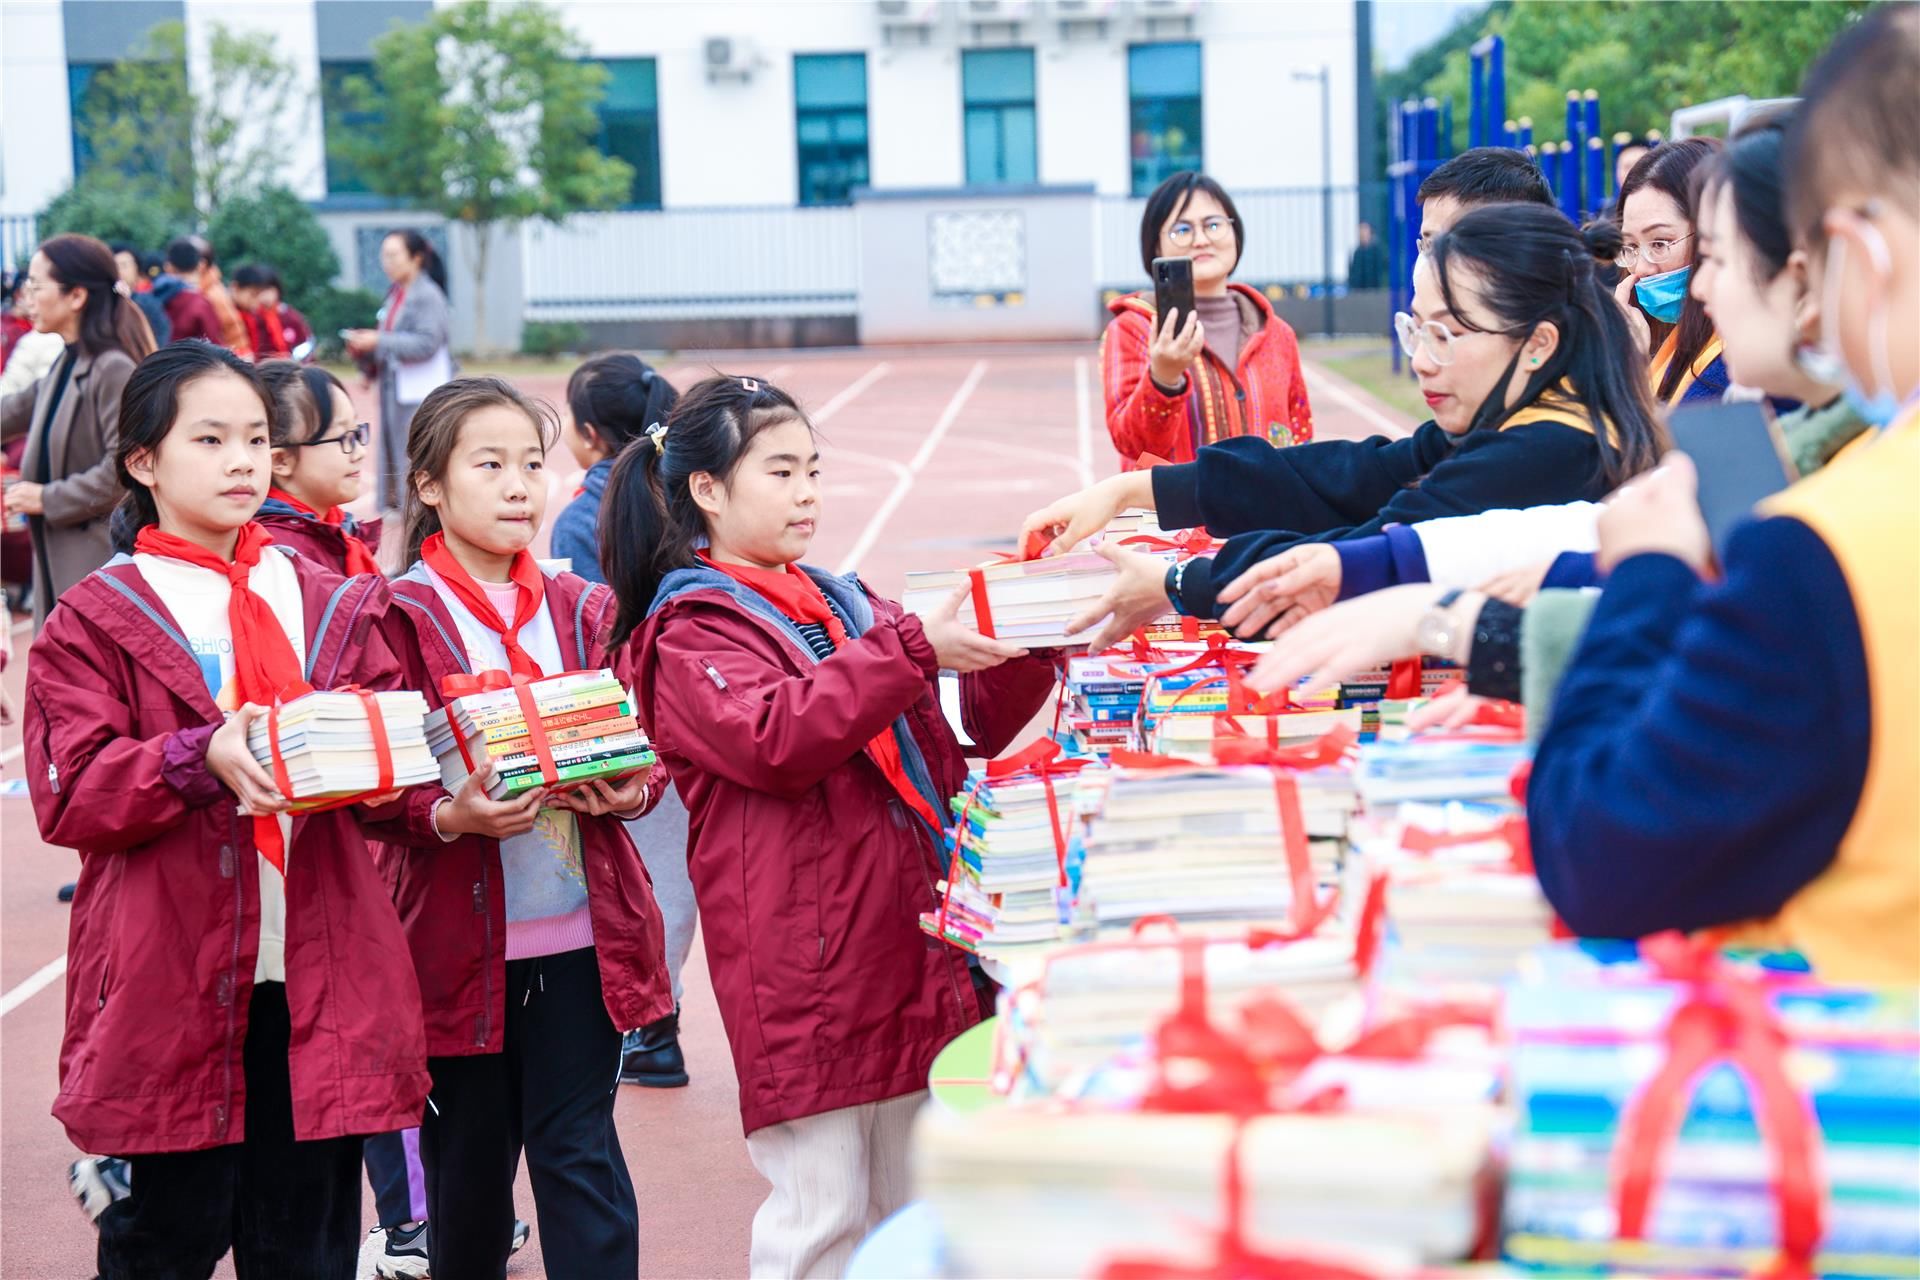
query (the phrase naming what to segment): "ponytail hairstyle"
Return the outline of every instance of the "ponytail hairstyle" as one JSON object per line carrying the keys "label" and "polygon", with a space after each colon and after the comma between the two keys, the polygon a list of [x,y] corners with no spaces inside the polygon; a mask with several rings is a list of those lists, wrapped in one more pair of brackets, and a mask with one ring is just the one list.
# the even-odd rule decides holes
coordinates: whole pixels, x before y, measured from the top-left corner
{"label": "ponytail hairstyle", "polygon": [[79,346],[94,357],[112,350],[124,351],[137,365],[157,348],[152,331],[139,307],[119,292],[121,283],[114,255],[103,242],[93,237],[69,233],[52,237],[41,244],[37,252],[47,259],[52,277],[65,292],[79,287],[88,290],[81,317]]}
{"label": "ponytail hairstyle", "polygon": [[797,420],[812,430],[812,424],[791,395],[762,380],[716,375],[701,381],[679,398],[663,430],[655,425],[618,455],[602,504],[600,528],[601,562],[618,604],[612,644],[621,645],[643,622],[662,581],[670,572],[696,565],[696,550],[707,542],[706,519],[692,497],[689,478],[702,471],[727,484],[756,436],[771,427]]}
{"label": "ponytail hairstyle", "polygon": [[305,444],[319,437],[333,417],[332,392],[336,387],[344,395],[349,394],[338,378],[319,366],[301,364],[290,359],[276,359],[260,363],[256,370],[276,403],[270,440],[274,448],[287,448]]}
{"label": "ponytail hairstyle", "polygon": [[[1540,323],[1553,322],[1560,335],[1553,354],[1529,379],[1519,403],[1509,409],[1504,400],[1520,350],[1475,416],[1470,430],[1494,429],[1549,388],[1559,386],[1583,410],[1594,431],[1601,457],[1601,474],[1611,487],[1654,465],[1665,448],[1665,437],[1648,393],[1646,369],[1618,305],[1598,276],[1598,265],[1581,233],[1559,211],[1542,206],[1511,204],[1474,209],[1432,243],[1426,252],[1448,308],[1464,328],[1525,339]],[[1458,290],[1474,286],[1483,311],[1491,311],[1500,324],[1487,330],[1469,323]],[[1465,271],[1476,277],[1471,282],[1455,278]]]}
{"label": "ponytail hairstyle", "polygon": [[642,438],[648,425],[666,422],[679,396],[673,385],[636,355],[629,353],[606,353],[590,357],[570,375],[565,394],[576,432],[583,424],[591,426],[611,456],[616,456],[637,439]]}
{"label": "ponytail hairstyle", "polygon": [[253,365],[227,349],[200,339],[186,339],[169,344],[139,362],[122,392],[115,460],[116,475],[126,491],[109,524],[110,537],[117,552],[131,553],[138,531],[158,521],[157,507],[150,490],[130,473],[128,462],[136,454],[156,451],[175,425],[182,389],[200,379],[225,373],[240,377],[259,395],[269,426],[269,438],[277,442],[281,432],[274,398]]}
{"label": "ponytail hairstyle", "polygon": [[[1689,235],[1697,228],[1695,172],[1722,150],[1720,139],[1705,135],[1664,143],[1638,160],[1620,189],[1618,207],[1624,216],[1625,203],[1633,193],[1649,187],[1669,197],[1684,217]],[[1671,326],[1647,316],[1653,348],[1657,351],[1670,332],[1678,332],[1674,356],[1664,372],[1657,394],[1661,402],[1666,402],[1713,335],[1713,326],[1702,304],[1689,289],[1678,321]]]}
{"label": "ponytail hairstyle", "polygon": [[409,256],[419,264],[422,271],[429,276],[445,295],[450,296],[449,279],[443,260],[431,242],[416,229],[406,228],[388,232],[389,238],[398,237]]}
{"label": "ponytail hairstyle", "polygon": [[528,396],[503,379],[491,375],[454,378],[428,394],[416,410],[410,425],[407,446],[407,480],[403,506],[405,534],[402,564],[410,566],[419,559],[421,546],[428,537],[442,529],[438,511],[420,500],[419,485],[426,481],[444,482],[465,421],[473,412],[492,407],[507,407],[523,413],[534,428],[544,450],[550,450],[557,439],[558,421],[552,407],[542,400]]}

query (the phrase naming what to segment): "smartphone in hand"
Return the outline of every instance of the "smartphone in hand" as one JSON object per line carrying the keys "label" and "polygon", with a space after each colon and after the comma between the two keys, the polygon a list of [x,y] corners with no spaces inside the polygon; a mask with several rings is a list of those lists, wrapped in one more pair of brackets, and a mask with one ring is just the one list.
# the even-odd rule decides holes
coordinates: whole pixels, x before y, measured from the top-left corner
{"label": "smartphone in hand", "polygon": [[1194,293],[1191,258],[1187,257],[1155,258],[1152,263],[1157,329],[1163,330],[1167,322],[1165,318],[1171,310],[1179,313],[1173,324],[1173,331],[1177,333],[1194,309]]}
{"label": "smartphone in hand", "polygon": [[1724,562],[1726,542],[1733,529],[1750,515],[1758,503],[1799,479],[1777,423],[1767,405],[1758,401],[1700,405],[1677,409],[1669,416],[1668,425],[1673,445],[1691,458],[1698,474],[1698,501],[1710,533],[1715,559]]}

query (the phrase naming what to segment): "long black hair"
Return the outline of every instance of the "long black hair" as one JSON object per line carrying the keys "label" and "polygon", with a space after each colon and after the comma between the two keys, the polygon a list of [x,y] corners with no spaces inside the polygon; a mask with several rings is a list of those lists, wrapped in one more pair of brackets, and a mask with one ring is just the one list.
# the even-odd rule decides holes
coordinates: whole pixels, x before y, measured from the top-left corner
{"label": "long black hair", "polygon": [[131,552],[138,531],[157,522],[158,511],[151,491],[131,474],[128,463],[133,454],[156,451],[175,425],[182,389],[202,378],[227,372],[244,380],[262,401],[271,439],[277,430],[276,401],[252,364],[225,348],[197,338],[173,342],[143,359],[129,378],[121,396],[114,469],[125,493],[110,522],[110,537],[117,551]]}
{"label": "long black hair", "polygon": [[666,421],[678,398],[676,388],[635,354],[619,352],[594,355],[575,369],[566,387],[567,404],[577,430],[583,425],[590,425],[613,457],[642,435],[648,426]]}
{"label": "long black hair", "polygon": [[417,230],[409,228],[391,230],[387,237],[400,239],[408,255],[418,262],[422,271],[450,298],[449,278],[444,262],[432,243]]}
{"label": "long black hair", "polygon": [[692,567],[707,533],[705,518],[691,495],[690,477],[704,471],[724,483],[731,477],[755,437],[767,428],[791,421],[812,425],[792,396],[763,380],[717,375],[701,381],[679,398],[662,432],[642,436],[621,452],[610,475],[600,515],[600,560],[619,605],[612,640],[616,647],[627,639],[646,617],[661,582],[672,570]]}
{"label": "long black hair", "polygon": [[[1556,210],[1536,205],[1506,204],[1475,209],[1434,240],[1427,254],[1449,311],[1464,328],[1524,339],[1541,323],[1552,322],[1560,334],[1553,354],[1529,378],[1518,405],[1506,406],[1506,388],[1520,351],[1476,414],[1470,430],[1494,429],[1549,388],[1561,385],[1587,415],[1599,446],[1602,474],[1612,486],[1654,465],[1664,448],[1665,436],[1650,399],[1646,369],[1618,305],[1599,279],[1596,262],[1582,233]],[[1478,300],[1501,322],[1496,329],[1470,323],[1457,294],[1465,282],[1453,278],[1462,269],[1476,275]]]}
{"label": "long black hair", "polygon": [[[1623,214],[1627,198],[1645,187],[1668,195],[1685,219],[1687,232],[1692,235],[1697,225],[1694,173],[1721,151],[1720,139],[1703,135],[1665,143],[1644,155],[1634,166],[1620,190],[1618,205]],[[1713,326],[1701,302],[1688,290],[1678,321],[1670,325],[1647,316],[1655,351],[1671,332],[1678,332],[1674,355],[1663,374],[1657,394],[1663,403],[1671,397],[1686,373],[1713,336]]]}
{"label": "long black hair", "polygon": [[1791,107],[1744,125],[1732,138],[1723,152],[1696,173],[1696,207],[1705,207],[1724,188],[1731,193],[1735,227],[1720,229],[1723,236],[1734,230],[1753,252],[1756,283],[1764,284],[1776,278],[1785,268],[1796,245],[1787,223],[1784,157],[1784,137],[1794,115]]}
{"label": "long black hair", "polygon": [[54,236],[39,245],[37,252],[46,257],[52,278],[65,291],[84,287],[87,291],[80,325],[79,346],[92,356],[118,349],[137,363],[153,352],[156,346],[151,328],[136,304],[118,292],[120,281],[116,259],[105,243],[93,237],[70,233]]}
{"label": "long black hair", "polygon": [[343,396],[349,393],[337,377],[319,366],[302,364],[289,358],[261,362],[257,367],[258,373],[274,398],[276,414],[270,439],[273,446],[279,448],[307,444],[321,436],[333,416],[332,390],[338,388]]}

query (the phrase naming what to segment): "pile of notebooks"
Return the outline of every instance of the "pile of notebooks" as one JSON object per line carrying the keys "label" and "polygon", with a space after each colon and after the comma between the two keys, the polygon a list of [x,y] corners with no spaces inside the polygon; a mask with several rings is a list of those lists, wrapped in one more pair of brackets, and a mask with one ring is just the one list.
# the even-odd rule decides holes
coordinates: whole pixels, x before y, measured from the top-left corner
{"label": "pile of notebooks", "polygon": [[[1505,1204],[1506,1252],[1516,1263],[1597,1274],[1616,1260],[1659,1275],[1747,1275],[1770,1261],[1779,1241],[1779,1211],[1770,1177],[1774,1162],[1744,1076],[1724,1062],[1706,1069],[1675,1133],[1667,1136],[1642,1243],[1619,1243],[1614,1181],[1623,1113],[1667,1059],[1666,1022],[1693,990],[1650,973],[1628,944],[1582,944],[1545,948],[1507,997],[1517,1118]],[[1920,994],[1913,989],[1839,989],[1789,975],[1772,976],[1764,1000],[1784,1038],[1784,1067],[1806,1117],[1819,1127],[1816,1168],[1825,1221],[1814,1269],[1828,1276],[1920,1276]]]}
{"label": "pile of notebooks", "polygon": [[[315,690],[282,704],[272,722],[297,811],[381,788],[381,781],[374,729],[360,694]],[[426,698],[414,690],[372,693],[390,755],[392,777],[384,789],[395,790],[433,781],[440,775],[423,726],[428,712]],[[259,716],[249,726],[248,748],[256,760],[272,775],[274,768],[268,716]]]}
{"label": "pile of notebooks", "polygon": [[1155,719],[1144,735],[1144,747],[1152,753],[1212,764],[1221,741],[1241,737],[1261,746],[1282,747],[1302,746],[1343,727],[1357,736],[1362,726],[1362,713],[1357,709],[1334,708],[1331,691],[1323,696],[1268,714],[1188,713],[1183,707]]}
{"label": "pile of notebooks", "polygon": [[[1339,686],[1339,701],[1342,706],[1371,706],[1387,699],[1392,672],[1392,665],[1383,665],[1349,675]],[[1442,659],[1429,656],[1422,658],[1419,697],[1431,697],[1452,682],[1463,678],[1463,673],[1457,666]]]}
{"label": "pile of notebooks", "polygon": [[1513,772],[1531,756],[1528,746],[1516,732],[1495,729],[1473,729],[1450,733],[1429,733],[1399,740],[1378,740],[1361,748],[1354,774],[1355,786],[1370,812],[1389,815],[1395,806],[1409,802],[1480,801],[1494,803],[1510,802]]}
{"label": "pile of notebooks", "polygon": [[[1118,572],[1106,558],[1088,551],[1025,561],[1007,561],[965,570],[907,573],[903,604],[908,612],[923,616],[936,612],[962,587],[976,586],[958,608],[959,621],[984,633],[1027,648],[1058,648],[1076,643],[1065,629],[1072,620],[1091,609],[1112,588]],[[981,594],[988,604],[983,617],[976,605]]]}
{"label": "pile of notebooks", "polygon": [[[614,780],[656,762],[650,743],[635,719],[630,693],[609,669],[565,673],[531,681],[527,686],[537,713],[537,725],[530,725],[518,690],[510,686],[455,698],[426,718],[426,738],[439,763],[442,783],[456,792],[473,770],[489,759],[496,769],[487,794],[496,800],[542,786],[566,788],[597,780]],[[554,768],[549,782],[533,730],[539,729]]]}

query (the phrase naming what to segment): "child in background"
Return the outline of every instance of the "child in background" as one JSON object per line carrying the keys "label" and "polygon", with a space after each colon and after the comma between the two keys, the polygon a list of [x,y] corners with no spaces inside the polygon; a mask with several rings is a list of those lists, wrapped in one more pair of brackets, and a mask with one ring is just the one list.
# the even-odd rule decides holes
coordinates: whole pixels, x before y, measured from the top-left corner
{"label": "child in background", "polygon": [[[436,787],[416,788],[378,853],[400,910],[421,982],[434,1093],[419,1138],[426,1175],[432,1275],[459,1279],[502,1276],[512,1246],[513,1184],[524,1147],[550,1276],[589,1279],[637,1274],[638,1208],[612,1114],[623,1030],[651,1023],[672,1010],[660,919],[645,871],[621,822],[646,812],[662,789],[649,773],[552,794],[541,787],[502,801],[487,798],[488,768],[450,795]],[[534,677],[615,665],[609,640],[614,611],[611,591],[570,574],[545,575],[529,550],[545,513],[550,412],[496,378],[460,378],[429,393],[412,419],[408,444],[406,572],[393,582],[410,682],[439,708],[446,677],[493,669]]]}
{"label": "child in background", "polygon": [[260,361],[289,357],[313,338],[310,325],[301,313],[283,300],[281,278],[272,267],[261,264],[249,264],[236,269],[231,288],[233,300],[249,336],[255,358]]}
{"label": "child in background", "polygon": [[[605,582],[598,543],[602,499],[615,457],[652,425],[665,422],[678,396],[674,386],[636,355],[607,352],[584,361],[571,375],[566,391],[571,422],[564,433],[570,452],[587,473],[578,490],[552,523],[551,555],[569,558],[574,572],[592,582]],[[629,833],[647,866],[663,917],[667,962],[675,1008],[667,1017],[626,1033],[622,1059],[621,1082],[656,1088],[683,1087],[690,1082],[678,1037],[678,1015],[682,992],[681,972],[690,953],[697,917],[694,895],[687,869],[688,811],[670,786],[653,812],[629,825]]]}
{"label": "child in background", "polygon": [[1612,573],[1559,690],[1527,792],[1533,854],[1545,893],[1566,924],[1585,935],[1634,937],[1663,930],[1732,926],[1736,941],[1800,949],[1828,982],[1920,983],[1920,862],[1913,854],[1920,813],[1920,730],[1912,711],[1920,699],[1920,508],[1920,154],[1920,5],[1886,4],[1843,32],[1807,76],[1803,103],[1786,139],[1789,228],[1807,251],[1829,373],[1877,430],[1771,501],[1730,539],[1717,582],[1704,582],[1710,542],[1695,499],[1693,466],[1678,456],[1614,497],[1600,521],[1599,567]]}
{"label": "child in background", "polygon": [[961,670],[966,727],[988,754],[1003,750],[1054,689],[1052,663],[967,629],[955,619],[962,592],[924,622],[872,594],[857,580],[800,565],[820,518],[819,460],[810,423],[788,394],[750,378],[712,377],[685,394],[666,424],[620,456],[609,485],[601,546],[620,611],[615,639],[631,642],[640,712],[693,817],[690,859],[712,980],[735,1060],[750,1158],[773,1188],[754,1218],[749,1271],[755,1276],[839,1276],[863,1235],[907,1200],[908,1135],[935,1054],[981,1016],[966,957],[920,931],[918,913],[937,908],[949,798],[963,787],[966,765],[935,694],[939,669]]}
{"label": "child in background", "polygon": [[382,532],[379,519],[361,522],[343,509],[361,495],[370,434],[369,424],[357,422],[353,403],[341,382],[323,369],[275,359],[258,366],[277,407],[273,437],[272,486],[258,516],[277,544],[289,547],[344,575],[380,574],[375,558]]}
{"label": "child in background", "polygon": [[288,803],[246,746],[249,728],[275,699],[309,684],[395,688],[400,671],[380,632],[355,623],[384,615],[389,592],[377,579],[342,580],[318,564],[273,547],[253,516],[267,488],[273,403],[250,365],[222,348],[191,342],[164,347],[134,370],[123,395],[115,466],[128,494],[118,518],[132,548],[64,593],[32,650],[26,700],[27,771],[42,837],[81,852],[81,870],[73,906],[58,1116],[76,1145],[114,1158],[81,1162],[95,1181],[101,1276],[207,1275],[231,1247],[239,1275],[333,1280],[353,1273],[359,1242],[361,1136],[415,1122],[428,1089],[418,987],[407,966],[392,963],[405,937],[350,808],[288,818]]}

